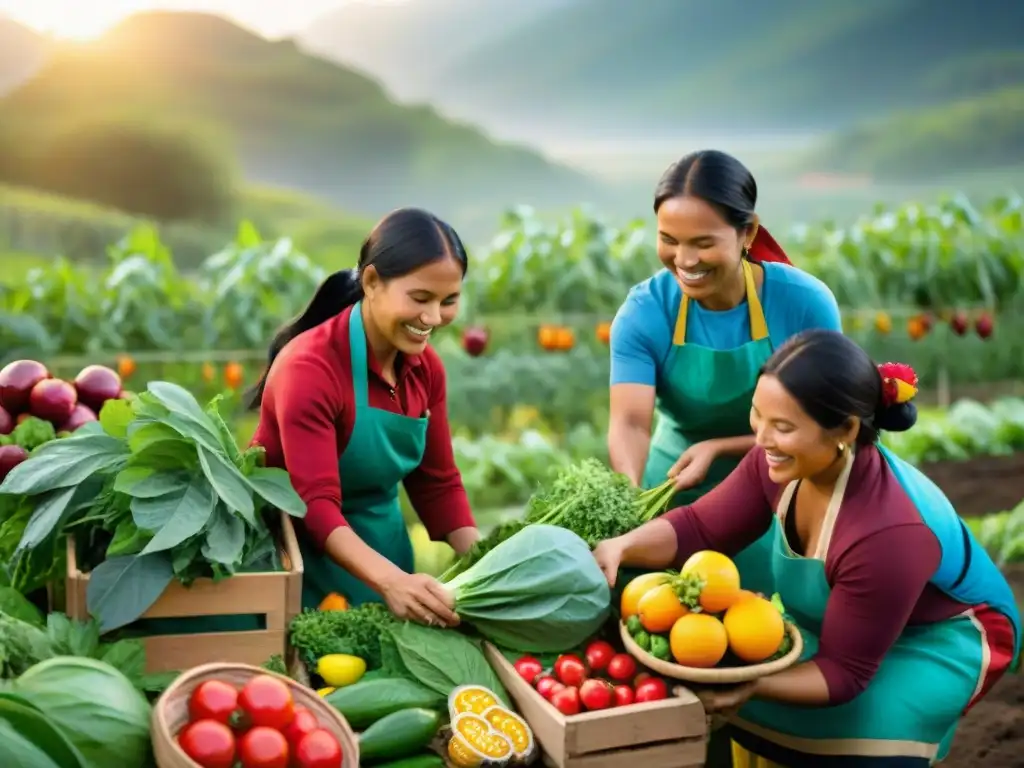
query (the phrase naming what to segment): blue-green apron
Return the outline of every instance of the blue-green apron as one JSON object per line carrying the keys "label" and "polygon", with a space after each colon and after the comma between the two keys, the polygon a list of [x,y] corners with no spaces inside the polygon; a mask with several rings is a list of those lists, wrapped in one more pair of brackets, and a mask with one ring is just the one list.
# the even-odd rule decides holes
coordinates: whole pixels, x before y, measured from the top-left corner
{"label": "blue-green apron", "polygon": [[[406,572],[414,571],[414,552],[399,503],[399,485],[421,462],[425,448],[429,414],[413,417],[371,407],[368,398],[367,345],[361,311],[361,302],[352,308],[349,330],[355,410],[355,419],[351,436],[339,460],[339,468],[345,518],[353,531],[369,546]],[[303,531],[298,538],[304,562],[302,608],[316,608],[326,595],[336,592],[346,597],[351,605],[382,601],[382,597],[362,581],[337,564],[320,549],[313,545]]]}
{"label": "blue-green apron", "polygon": [[[644,489],[664,484],[669,470],[687,448],[696,443],[717,438],[727,438],[751,434],[750,415],[752,397],[760,370],[773,351],[762,306],[757,293],[753,269],[745,259],[742,263],[751,330],[751,341],[735,349],[719,350],[686,342],[686,328],[689,297],[683,294],[674,332],[673,344],[658,382],[656,407],[658,422],[654,432],[642,482]],[[769,595],[773,592],[770,555],[772,540],[766,535],[735,557],[744,588]],[[739,463],[743,456],[721,456],[713,462],[704,481],[692,488],[681,491],[673,498],[672,507],[691,503],[719,484]]]}
{"label": "blue-green apron", "polygon": [[[757,700],[746,703],[728,729],[743,750],[751,753],[737,765],[837,768],[868,766],[908,768],[927,765],[947,754],[958,721],[979,685],[985,667],[984,638],[968,613],[936,624],[906,628],[885,658],[868,688],[850,702],[836,706],[810,708]],[[791,550],[785,534],[785,522],[798,483],[791,483],[782,494],[770,534],[773,541],[772,562],[776,587],[787,610],[801,629],[805,645],[801,661],[809,659],[817,652],[820,632],[830,592],[824,565],[829,543],[853,463],[852,451],[825,514],[818,547],[813,557],[804,557]]]}

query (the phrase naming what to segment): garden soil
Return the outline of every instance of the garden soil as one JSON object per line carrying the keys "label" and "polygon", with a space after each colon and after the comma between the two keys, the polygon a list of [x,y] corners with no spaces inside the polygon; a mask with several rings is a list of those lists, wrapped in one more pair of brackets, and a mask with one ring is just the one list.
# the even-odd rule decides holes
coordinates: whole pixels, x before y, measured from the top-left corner
{"label": "garden soil", "polygon": [[[923,464],[919,468],[938,485],[950,500],[953,506],[961,516],[979,516],[1012,509],[1024,499],[1024,453],[1017,453],[1007,456],[984,456],[965,461],[946,461]],[[1024,766],[1023,758],[1020,766]]]}

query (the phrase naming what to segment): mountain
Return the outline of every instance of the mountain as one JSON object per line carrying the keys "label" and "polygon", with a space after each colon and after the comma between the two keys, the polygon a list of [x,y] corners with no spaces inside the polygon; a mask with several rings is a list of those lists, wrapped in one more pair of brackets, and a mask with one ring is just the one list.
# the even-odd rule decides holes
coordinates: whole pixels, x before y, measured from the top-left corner
{"label": "mountain", "polygon": [[49,40],[26,27],[6,17],[0,16],[0,95],[5,94],[22,83],[36,73],[43,64],[48,54],[51,45]]}
{"label": "mountain", "polygon": [[552,163],[530,148],[495,142],[475,127],[448,121],[429,107],[396,105],[377,81],[300,50],[292,40],[269,41],[218,16],[199,13],[148,12],[130,17],[93,43],[59,47],[36,75],[0,101],[0,127],[9,131],[8,140],[31,142],[33,137],[76,120],[110,116],[168,120],[215,130],[232,140],[246,175],[253,180],[311,191],[358,213],[375,214],[400,205],[421,204],[447,215],[471,202],[476,208],[490,211],[517,202],[548,205],[594,193],[594,183],[576,172]]}
{"label": "mountain", "polygon": [[[487,126],[544,120],[551,129],[592,136],[631,133],[670,135],[702,129],[738,133],[838,128],[895,110],[939,105],[951,95],[935,88],[934,73],[984,57],[1024,50],[1024,4],[1013,0],[987,0],[971,4],[953,0],[777,0],[759,3],[742,0],[644,0],[568,0],[551,5],[549,12],[512,24],[498,38],[488,31],[484,43],[437,68],[426,67],[430,79],[422,88],[437,107]],[[405,60],[402,38],[382,35],[376,42],[379,57],[365,69],[390,85],[390,72]],[[411,0],[409,8],[440,9],[457,0]],[[517,4],[508,3],[495,10],[492,26]]]}
{"label": "mountain", "polygon": [[316,20],[297,36],[297,41],[308,50],[369,73],[386,83],[389,90],[402,99],[419,99],[431,96],[438,77],[464,57],[485,49],[488,45],[576,0],[467,0],[353,0]]}

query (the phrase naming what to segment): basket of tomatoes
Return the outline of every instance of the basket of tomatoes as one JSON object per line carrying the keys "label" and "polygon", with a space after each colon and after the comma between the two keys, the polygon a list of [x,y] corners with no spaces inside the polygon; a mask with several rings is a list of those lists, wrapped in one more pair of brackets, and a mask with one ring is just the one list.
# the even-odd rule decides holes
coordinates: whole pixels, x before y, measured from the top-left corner
{"label": "basket of tomatoes", "polygon": [[799,628],[787,620],[778,594],[769,599],[741,588],[739,572],[731,559],[719,552],[703,551],[690,556],[678,573],[670,571],[643,574],[630,581],[622,591],[620,634],[626,650],[651,670],[663,676],[693,683],[728,684],[745,682],[782,671],[798,661],[803,650],[803,641]]}
{"label": "basket of tomatoes", "polygon": [[159,768],[359,768],[358,740],[345,718],[312,690],[286,677],[252,666],[240,664],[216,663],[193,668],[179,676],[157,701],[152,714],[152,737],[155,760]]}

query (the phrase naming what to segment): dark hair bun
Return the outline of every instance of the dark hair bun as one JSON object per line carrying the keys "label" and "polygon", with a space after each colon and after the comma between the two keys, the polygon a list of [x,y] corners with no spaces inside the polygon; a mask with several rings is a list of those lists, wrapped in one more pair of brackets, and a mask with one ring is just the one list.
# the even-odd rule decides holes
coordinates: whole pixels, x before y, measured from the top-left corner
{"label": "dark hair bun", "polygon": [[915,425],[918,415],[917,407],[911,402],[906,402],[883,407],[876,413],[874,426],[881,431],[900,432],[907,431]]}

